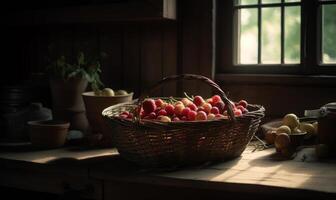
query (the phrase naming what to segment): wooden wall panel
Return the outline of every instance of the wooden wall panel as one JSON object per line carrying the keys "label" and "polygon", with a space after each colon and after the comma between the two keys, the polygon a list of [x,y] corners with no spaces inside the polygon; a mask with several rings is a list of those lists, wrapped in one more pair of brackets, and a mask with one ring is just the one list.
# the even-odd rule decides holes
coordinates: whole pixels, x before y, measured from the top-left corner
{"label": "wooden wall panel", "polygon": [[[162,62],[162,74],[163,78],[169,76],[177,74],[177,57],[178,59],[177,50],[177,33],[176,29],[178,24],[174,22],[166,24],[163,28],[163,42],[162,47],[163,51]],[[177,94],[176,90],[177,91],[176,87],[178,86],[175,81],[174,83],[169,83],[164,86],[163,87],[163,96],[176,96]]]}
{"label": "wooden wall panel", "polygon": [[123,43],[123,33],[120,25],[113,27],[101,27],[99,30],[99,49],[97,53],[98,55],[102,53],[101,58],[102,72],[101,77],[105,87],[109,87],[115,89],[119,89],[124,87],[123,83],[124,79],[123,56],[122,58],[123,52],[122,53]]}
{"label": "wooden wall panel", "polygon": [[[182,42],[181,46],[182,50],[182,62],[180,67],[182,68],[182,73],[187,73],[200,74],[211,78],[212,70],[212,62],[211,58],[212,52],[212,1],[199,0],[193,1],[185,0],[180,2],[180,6],[186,9],[182,9],[180,14],[182,22],[181,28],[182,28]],[[184,85],[183,89],[188,93],[195,95],[199,94],[205,96],[210,95],[209,87],[203,84],[198,81],[189,81],[182,84]]]}
{"label": "wooden wall panel", "polygon": [[123,53],[123,58],[124,78],[125,76],[124,85],[125,89],[129,91],[133,91],[134,92],[134,96],[136,97],[140,94],[141,90],[140,90],[142,83],[141,85],[140,63],[141,59],[140,54],[141,50],[140,37],[140,29],[139,25],[134,25],[132,26],[125,26],[124,29],[124,35],[123,40],[124,38]]}
{"label": "wooden wall panel", "polygon": [[[162,79],[162,52],[163,54],[162,43],[163,38],[162,29],[162,24],[146,24],[142,26],[141,41],[141,84],[142,82],[141,89],[143,91],[148,89],[155,83]],[[149,96],[162,96],[161,90],[149,94]]]}

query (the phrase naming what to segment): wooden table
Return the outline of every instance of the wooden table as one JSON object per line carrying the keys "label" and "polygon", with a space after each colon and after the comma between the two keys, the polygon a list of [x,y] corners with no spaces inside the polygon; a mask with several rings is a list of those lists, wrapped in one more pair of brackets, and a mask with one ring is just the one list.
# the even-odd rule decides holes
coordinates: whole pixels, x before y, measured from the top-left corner
{"label": "wooden table", "polygon": [[0,185],[17,188],[60,194],[67,194],[67,192],[76,192],[81,196],[96,199],[180,199],[229,198],[249,199],[253,196],[268,198],[275,195],[286,197],[299,197],[336,198],[336,161],[317,162],[313,148],[302,149],[293,160],[281,161],[275,159],[273,148],[252,153],[251,148],[247,148],[240,158],[214,165],[198,167],[168,172],[150,172],[133,166],[121,159],[115,149],[106,149],[86,150],[71,148],[62,148],[53,150],[21,152],[0,152]]}

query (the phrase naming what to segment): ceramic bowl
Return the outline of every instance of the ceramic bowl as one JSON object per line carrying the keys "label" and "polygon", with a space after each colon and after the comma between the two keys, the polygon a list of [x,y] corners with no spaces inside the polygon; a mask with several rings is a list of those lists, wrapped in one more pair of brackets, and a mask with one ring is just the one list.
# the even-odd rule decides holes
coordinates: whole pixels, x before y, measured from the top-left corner
{"label": "ceramic bowl", "polygon": [[56,148],[61,147],[65,144],[70,124],[69,122],[50,120],[44,120],[42,121],[29,121],[28,123],[30,131],[30,138],[32,145],[41,148]]}
{"label": "ceramic bowl", "polygon": [[[108,96],[99,96],[95,95],[93,91],[88,92],[82,93],[83,99],[85,104],[86,112],[87,117],[93,134],[102,134],[105,141],[106,138],[106,142],[107,141],[111,140],[111,136],[109,127],[104,120],[102,116],[102,111],[106,108],[113,105],[120,103],[131,102],[133,98],[133,92],[124,95]],[[110,146],[108,141],[107,143],[106,146]]]}

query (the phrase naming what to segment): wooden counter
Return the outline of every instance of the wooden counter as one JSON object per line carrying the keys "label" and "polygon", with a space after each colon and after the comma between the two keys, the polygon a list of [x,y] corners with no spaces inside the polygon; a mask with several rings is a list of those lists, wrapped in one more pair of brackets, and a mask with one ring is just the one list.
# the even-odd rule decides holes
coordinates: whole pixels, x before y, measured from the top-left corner
{"label": "wooden counter", "polygon": [[279,161],[274,154],[274,149],[252,152],[252,147],[248,147],[240,158],[214,165],[203,166],[167,172],[151,171],[138,168],[121,159],[115,149],[107,149],[85,150],[69,148],[41,151],[19,152],[0,152],[0,185],[30,190],[60,194],[65,194],[70,191],[75,191],[81,196],[96,199],[128,199],[132,198],[143,199],[182,199],[191,198],[196,199],[213,198],[236,197],[250,199],[251,195],[267,198],[274,195],[289,197],[305,197],[332,198],[336,197],[336,161],[317,162],[313,148],[306,148],[300,151],[293,160],[285,161]]}

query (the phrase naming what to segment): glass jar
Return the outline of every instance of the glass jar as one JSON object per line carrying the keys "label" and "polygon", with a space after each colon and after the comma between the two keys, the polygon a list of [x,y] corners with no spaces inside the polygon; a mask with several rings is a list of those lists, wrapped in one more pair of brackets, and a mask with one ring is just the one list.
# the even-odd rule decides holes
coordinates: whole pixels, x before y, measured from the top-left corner
{"label": "glass jar", "polygon": [[318,143],[320,144],[324,144],[328,145],[330,155],[336,156],[336,107],[325,107],[325,113],[321,116],[319,117],[318,122]]}

